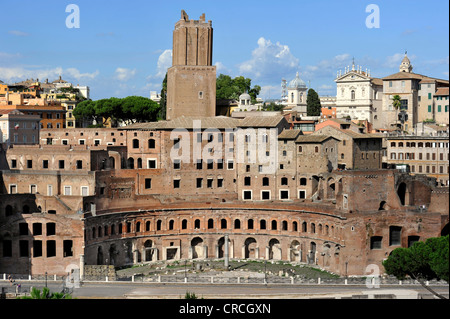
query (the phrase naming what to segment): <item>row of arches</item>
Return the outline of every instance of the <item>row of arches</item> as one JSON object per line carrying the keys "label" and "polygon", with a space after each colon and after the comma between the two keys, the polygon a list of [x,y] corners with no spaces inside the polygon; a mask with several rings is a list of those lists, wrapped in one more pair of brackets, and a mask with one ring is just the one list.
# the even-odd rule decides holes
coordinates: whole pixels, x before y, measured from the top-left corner
{"label": "row of arches", "polygon": [[[223,258],[226,254],[231,258],[236,258],[260,260],[283,260],[311,264],[320,264],[324,266],[330,266],[330,261],[334,262],[333,258],[339,258],[340,245],[330,242],[318,243],[314,240],[304,239],[283,239],[272,237],[265,238],[254,236],[228,238],[228,245],[225,246],[226,236],[219,236],[212,238],[201,236],[196,236],[185,240],[177,246],[165,245],[155,237],[147,238],[137,241],[120,244],[116,242],[96,246],[96,264],[108,264],[119,266],[125,263],[133,263],[152,262],[164,260],[191,259]],[[123,251],[117,248],[123,246]]]}
{"label": "row of arches", "polygon": [[197,231],[215,231],[220,230],[227,231],[231,230],[236,232],[243,231],[268,231],[304,233],[316,234],[327,237],[339,237],[338,228],[326,222],[315,222],[307,221],[265,218],[260,218],[246,218],[242,220],[239,218],[229,219],[231,218],[193,218],[171,218],[167,220],[157,219],[130,221],[114,223],[103,225],[92,226],[88,237],[92,240],[97,240],[104,237],[119,235],[127,236],[132,235],[133,237],[137,233],[156,233],[160,232],[179,233]]}

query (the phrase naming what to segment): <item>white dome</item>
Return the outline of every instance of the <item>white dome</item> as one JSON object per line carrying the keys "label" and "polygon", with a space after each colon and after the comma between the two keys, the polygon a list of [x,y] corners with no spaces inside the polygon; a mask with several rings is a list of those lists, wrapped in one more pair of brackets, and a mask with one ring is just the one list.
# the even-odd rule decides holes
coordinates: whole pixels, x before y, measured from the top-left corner
{"label": "white dome", "polygon": [[288,88],[291,89],[306,88],[306,86],[305,82],[301,79],[299,78],[299,74],[297,71],[296,78],[290,82]]}
{"label": "white dome", "polygon": [[240,95],[239,98],[241,100],[251,100],[251,97],[248,93],[244,93]]}

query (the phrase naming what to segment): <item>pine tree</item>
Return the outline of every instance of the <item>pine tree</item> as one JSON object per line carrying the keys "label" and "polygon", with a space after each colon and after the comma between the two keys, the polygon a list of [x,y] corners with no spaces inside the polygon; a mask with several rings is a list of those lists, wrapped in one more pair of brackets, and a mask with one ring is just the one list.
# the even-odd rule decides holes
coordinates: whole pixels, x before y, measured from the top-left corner
{"label": "pine tree", "polygon": [[314,89],[310,89],[308,90],[307,101],[307,115],[310,116],[320,116],[321,110],[321,105],[319,97],[317,93]]}

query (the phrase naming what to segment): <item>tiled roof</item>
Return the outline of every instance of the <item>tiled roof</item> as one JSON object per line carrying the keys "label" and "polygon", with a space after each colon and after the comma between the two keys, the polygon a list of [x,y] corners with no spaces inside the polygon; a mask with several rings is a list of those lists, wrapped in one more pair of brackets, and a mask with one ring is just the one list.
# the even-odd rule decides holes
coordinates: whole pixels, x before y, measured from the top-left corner
{"label": "tiled roof", "polygon": [[441,87],[440,89],[439,87],[434,95],[437,96],[435,95],[442,96],[448,96],[449,94],[449,87]]}
{"label": "tiled roof", "polygon": [[241,127],[276,127],[284,118],[285,120],[284,116],[280,115],[281,116],[271,116],[267,117],[261,116],[250,116],[245,118],[240,122],[238,126]]}
{"label": "tiled roof", "polygon": [[296,139],[302,132],[301,130],[297,130],[285,129],[278,135],[278,139]]}
{"label": "tiled roof", "polygon": [[334,137],[329,135],[301,135],[297,137],[296,142],[297,143],[321,143],[330,138],[333,138],[337,140],[339,140]]}

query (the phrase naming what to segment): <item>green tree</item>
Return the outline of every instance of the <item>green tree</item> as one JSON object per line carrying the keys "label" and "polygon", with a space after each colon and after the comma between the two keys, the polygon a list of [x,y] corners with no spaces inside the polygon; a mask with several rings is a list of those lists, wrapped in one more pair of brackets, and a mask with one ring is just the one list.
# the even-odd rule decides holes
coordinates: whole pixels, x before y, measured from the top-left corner
{"label": "green tree", "polygon": [[320,116],[321,110],[321,104],[320,99],[317,93],[314,89],[310,88],[308,91],[307,96],[307,115],[310,116]]}
{"label": "green tree", "polygon": [[396,111],[395,122],[399,121],[398,120],[398,110],[400,109],[401,105],[401,97],[398,95],[394,95],[392,99],[393,107],[394,107]]}
{"label": "green tree", "polygon": [[166,99],[167,97],[167,72],[162,83],[162,87],[160,97],[161,95],[160,104],[159,102],[160,108],[157,117],[158,120],[165,120],[166,118],[166,113],[167,107],[166,109],[167,103]]}
{"label": "green tree", "polygon": [[262,89],[259,85],[255,85],[252,89],[251,84],[251,79],[241,76],[235,77],[233,80],[229,75],[220,74],[216,80],[216,99],[233,99],[238,100],[240,95],[246,92],[251,96],[253,105],[256,103],[256,99]]}
{"label": "green tree", "polygon": [[444,297],[425,285],[424,280],[441,279],[448,282],[449,278],[449,235],[436,238],[430,238],[423,242],[417,242],[409,248],[398,248],[392,251],[391,255],[383,263],[386,273],[394,276],[400,280],[404,279],[408,276],[416,280],[426,289],[440,298],[444,299]]}

